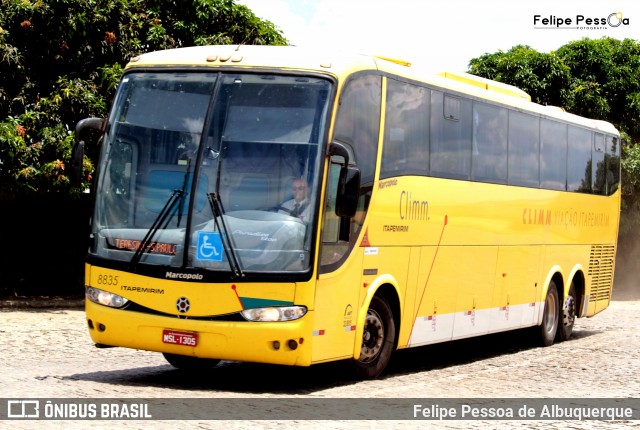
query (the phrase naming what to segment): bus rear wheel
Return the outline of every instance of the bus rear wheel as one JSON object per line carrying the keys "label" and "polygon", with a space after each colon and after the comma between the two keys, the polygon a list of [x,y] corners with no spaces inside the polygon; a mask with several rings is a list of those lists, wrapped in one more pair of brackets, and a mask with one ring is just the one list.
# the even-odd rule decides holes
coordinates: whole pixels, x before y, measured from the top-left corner
{"label": "bus rear wheel", "polygon": [[541,342],[543,346],[549,346],[553,344],[555,339],[558,328],[558,322],[560,313],[559,310],[559,300],[556,286],[554,281],[551,281],[548,288],[544,306],[542,323],[540,327]]}
{"label": "bus rear wheel", "polygon": [[166,353],[162,353],[167,362],[177,369],[193,371],[207,370],[216,366],[221,360],[217,359],[208,359],[182,355]]}
{"label": "bus rear wheel", "polygon": [[375,378],[383,371],[389,362],[395,345],[395,339],[396,335],[394,318],[391,308],[386,300],[382,297],[378,296],[374,296],[372,300],[365,319],[360,355],[358,359],[353,361],[353,367],[356,374],[361,377],[368,378]]}

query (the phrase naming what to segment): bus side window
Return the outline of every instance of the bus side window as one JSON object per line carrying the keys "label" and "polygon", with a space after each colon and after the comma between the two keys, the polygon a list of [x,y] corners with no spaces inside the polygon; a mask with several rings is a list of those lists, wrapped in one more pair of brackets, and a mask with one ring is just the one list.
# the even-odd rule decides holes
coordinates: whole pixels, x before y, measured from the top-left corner
{"label": "bus side window", "polygon": [[508,149],[508,184],[538,188],[540,183],[539,177],[540,139],[539,133],[540,129],[539,118],[515,111],[509,111],[509,118]]}
{"label": "bus side window", "polygon": [[591,149],[593,145],[593,132],[576,126],[570,125],[568,135],[568,163],[569,169],[567,173],[567,191],[587,193],[592,193],[592,161],[591,159],[592,153]]}
{"label": "bus side window", "polygon": [[473,143],[472,176],[474,180],[497,183],[505,183],[507,178],[507,113],[505,109],[481,103],[474,103],[473,112]]}
{"label": "bus side window", "polygon": [[[349,219],[338,217],[335,213],[338,188],[339,176],[342,165],[332,160],[339,157],[333,157],[330,165],[325,204],[325,212],[322,231],[322,250],[320,260],[321,265],[329,265],[338,262],[348,249],[349,245],[348,240]],[[344,240],[345,233],[348,237]]]}
{"label": "bus side window", "polygon": [[595,133],[594,144],[592,148],[592,190],[594,194],[602,195],[606,194],[606,179],[605,156],[605,139],[604,134],[599,133]]}
{"label": "bus side window", "polygon": [[564,191],[566,190],[567,176],[567,125],[554,121],[546,119],[541,119],[540,160],[541,188]]}
{"label": "bus side window", "polygon": [[431,96],[430,127],[430,138],[431,150],[430,169],[432,176],[468,180],[470,176],[471,164],[472,107],[470,100],[448,95],[438,91],[432,91]]}
{"label": "bus side window", "polygon": [[384,144],[382,156],[380,179],[404,175],[429,175],[429,124],[430,90],[419,86],[388,79],[387,90],[387,99],[385,121]]}
{"label": "bus side window", "polygon": [[355,163],[361,172],[364,183],[372,183],[373,181],[378,144],[378,138],[380,126],[381,92],[381,77],[374,75],[368,75],[355,78],[348,82],[340,100],[340,107],[335,125],[334,139],[351,143],[354,154],[354,159],[349,161]]}
{"label": "bus side window", "polygon": [[607,175],[606,179],[607,195],[611,195],[618,190],[620,179],[620,142],[619,138],[612,136],[606,136],[606,163]]}
{"label": "bus side window", "polygon": [[372,192],[380,127],[382,86],[382,79],[380,75],[364,74],[350,79],[346,84],[340,99],[333,139],[344,143],[350,149],[349,163],[360,170],[361,178],[357,212],[353,218],[340,218],[335,215],[335,206],[340,168],[344,163],[344,157],[332,156],[328,185],[322,237],[327,239],[322,248],[320,259],[322,274],[336,269],[354,247],[365,219]]}

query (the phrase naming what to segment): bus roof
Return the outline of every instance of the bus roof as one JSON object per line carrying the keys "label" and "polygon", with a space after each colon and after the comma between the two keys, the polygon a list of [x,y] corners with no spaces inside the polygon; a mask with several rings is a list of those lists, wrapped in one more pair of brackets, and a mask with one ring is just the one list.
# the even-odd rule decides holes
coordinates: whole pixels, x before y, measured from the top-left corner
{"label": "bus roof", "polygon": [[207,46],[187,47],[147,53],[133,58],[127,67],[183,66],[193,67],[198,66],[204,67],[273,68],[289,70],[300,70],[315,71],[329,74],[339,77],[348,73],[352,70],[377,69],[374,58],[369,56],[305,49],[292,46],[227,45],[213,45]]}
{"label": "bus roof", "polygon": [[213,45],[181,48],[147,53],[131,59],[126,69],[172,66],[176,67],[205,67],[218,68],[223,67],[279,69],[295,71],[302,70],[331,75],[340,80],[354,72],[362,70],[378,70],[385,73],[424,83],[429,85],[510,106],[514,108],[538,113],[544,117],[554,118],[617,135],[617,131],[613,125],[604,121],[593,120],[571,114],[557,107],[541,105],[533,102],[528,94],[517,87],[465,73],[444,72],[437,74],[430,73],[413,66],[410,62],[389,57],[354,54],[316,49],[308,49],[291,46],[225,45]]}

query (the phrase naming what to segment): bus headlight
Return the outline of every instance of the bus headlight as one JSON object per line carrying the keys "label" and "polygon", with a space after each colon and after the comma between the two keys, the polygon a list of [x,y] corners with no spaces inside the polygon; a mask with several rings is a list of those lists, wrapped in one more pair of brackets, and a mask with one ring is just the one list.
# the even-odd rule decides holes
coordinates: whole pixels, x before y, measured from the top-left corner
{"label": "bus headlight", "polygon": [[87,287],[86,292],[86,298],[92,302],[111,307],[120,308],[124,306],[129,300],[116,294],[95,288],[91,287]]}
{"label": "bus headlight", "polygon": [[271,322],[282,321],[289,321],[298,319],[305,315],[307,311],[307,308],[303,306],[289,306],[287,307],[271,307],[247,309],[242,311],[241,314],[246,320],[251,321]]}

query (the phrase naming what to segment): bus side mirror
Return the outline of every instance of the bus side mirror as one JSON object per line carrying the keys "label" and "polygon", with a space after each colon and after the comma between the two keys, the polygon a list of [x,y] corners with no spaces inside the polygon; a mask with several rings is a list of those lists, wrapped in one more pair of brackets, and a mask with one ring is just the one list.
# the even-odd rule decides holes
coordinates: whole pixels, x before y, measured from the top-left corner
{"label": "bus side mirror", "polygon": [[106,120],[101,118],[87,118],[78,122],[76,126],[76,130],[75,134],[76,138],[72,154],[71,165],[70,179],[72,187],[79,187],[81,184],[83,164],[85,149],[85,135],[87,130],[96,130],[102,132],[105,130]]}
{"label": "bus side mirror", "polygon": [[338,188],[338,193],[336,203],[336,216],[343,217],[351,218],[355,216],[358,206],[360,186],[360,171],[358,168],[349,166],[343,166],[340,172]]}
{"label": "bus side mirror", "polygon": [[360,183],[360,171],[357,167],[350,165],[349,150],[345,144],[334,140],[330,146],[329,150],[329,154],[341,157],[345,160],[341,168],[339,175],[338,186],[335,211],[337,216],[351,218],[356,214],[359,199]]}
{"label": "bus side mirror", "polygon": [[82,170],[83,166],[85,141],[79,141],[74,144],[72,155],[71,164],[70,181],[72,186],[77,188],[81,186]]}

